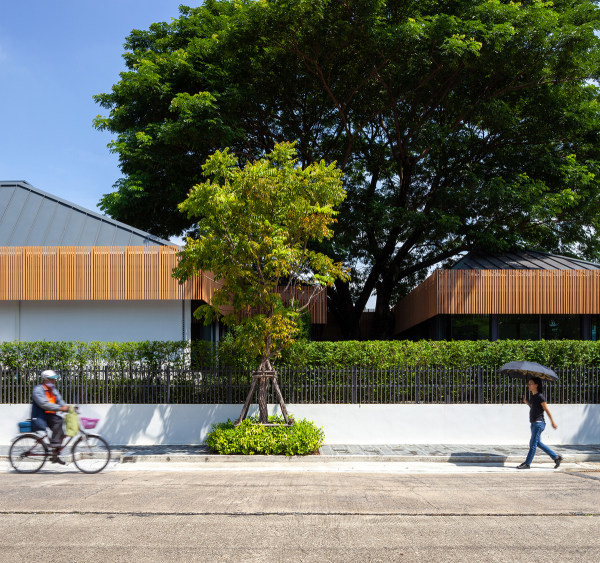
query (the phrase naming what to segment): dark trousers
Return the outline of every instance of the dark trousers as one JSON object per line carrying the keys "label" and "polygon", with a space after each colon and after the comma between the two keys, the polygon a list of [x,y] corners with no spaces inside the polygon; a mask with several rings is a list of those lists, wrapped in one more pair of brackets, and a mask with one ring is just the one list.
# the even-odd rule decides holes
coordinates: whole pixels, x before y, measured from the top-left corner
{"label": "dark trousers", "polygon": [[52,431],[51,444],[52,447],[59,447],[61,444],[64,437],[63,422],[63,418],[57,414],[51,413],[46,413],[46,419],[48,426]]}

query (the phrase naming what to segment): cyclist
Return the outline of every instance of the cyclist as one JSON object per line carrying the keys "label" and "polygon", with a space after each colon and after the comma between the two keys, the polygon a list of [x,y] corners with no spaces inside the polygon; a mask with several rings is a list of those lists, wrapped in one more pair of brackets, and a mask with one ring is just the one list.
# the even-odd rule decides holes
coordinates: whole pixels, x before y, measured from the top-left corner
{"label": "cyclist", "polygon": [[58,455],[58,451],[64,437],[63,424],[63,418],[56,413],[60,412],[64,412],[68,411],[69,407],[64,401],[62,397],[55,387],[59,375],[52,370],[46,370],[41,373],[42,377],[42,384],[35,386],[32,393],[32,412],[31,416],[33,429],[45,431],[49,427],[52,432],[50,443],[52,449],[51,462],[65,465],[65,462],[59,459]]}

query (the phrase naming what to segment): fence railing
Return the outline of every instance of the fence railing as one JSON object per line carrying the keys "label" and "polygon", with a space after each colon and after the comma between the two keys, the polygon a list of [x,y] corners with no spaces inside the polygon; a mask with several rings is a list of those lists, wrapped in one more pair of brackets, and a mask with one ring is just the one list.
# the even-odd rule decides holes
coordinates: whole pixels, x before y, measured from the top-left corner
{"label": "fence railing", "polygon": [[[480,366],[463,368],[428,367],[386,368],[353,367],[349,368],[301,368],[283,367],[278,370],[278,382],[287,403],[322,404],[510,404],[519,403],[525,388],[525,381],[497,374],[497,367]],[[102,403],[161,404],[202,404],[243,403],[249,391],[251,380],[250,370],[229,367],[211,368],[204,370],[116,370],[105,367],[96,369],[80,369],[62,370],[58,387],[66,402],[82,404]],[[563,367],[554,369],[559,377],[557,382],[545,384],[545,395],[550,404],[600,404],[600,367]],[[40,382],[39,374],[31,371],[0,369],[0,403],[29,403],[33,385]],[[271,391],[268,402],[277,402]]]}

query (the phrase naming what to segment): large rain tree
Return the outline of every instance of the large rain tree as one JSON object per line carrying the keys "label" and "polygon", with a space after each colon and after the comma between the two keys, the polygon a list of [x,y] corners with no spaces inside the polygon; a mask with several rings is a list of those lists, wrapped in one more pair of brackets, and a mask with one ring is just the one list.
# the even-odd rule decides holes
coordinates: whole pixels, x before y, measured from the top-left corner
{"label": "large rain tree", "polygon": [[[132,32],[125,45],[127,69],[110,93],[96,96],[109,115],[97,118],[96,126],[117,133],[111,149],[119,155],[123,177],[102,200],[101,207],[113,217],[162,236],[176,235],[194,226],[175,210],[189,188],[201,179],[201,164],[214,150],[228,146],[241,161],[257,159],[282,140],[297,141],[301,167],[320,160],[335,161],[343,171],[347,198],[342,206],[334,238],[320,248],[352,269],[351,281],[339,280],[329,291],[329,308],[348,338],[390,336],[390,306],[437,264],[449,264],[464,251],[475,249],[498,251],[520,246],[599,259],[599,114],[598,94],[600,14],[594,2],[580,0],[530,1],[469,0],[443,1],[326,0],[206,1],[201,8],[183,8],[178,19]],[[359,318],[372,294],[376,295],[375,320],[371,334],[359,335]]]}
{"label": "large rain tree", "polygon": [[[210,271],[220,286],[214,292],[211,303],[201,306],[194,314],[208,323],[219,320],[234,327],[238,347],[250,356],[261,357],[255,375],[259,383],[260,422],[267,423],[267,378],[271,378],[278,393],[283,414],[287,416],[271,362],[281,350],[292,343],[299,332],[299,315],[308,309],[321,288],[332,285],[338,279],[348,280],[348,274],[343,265],[309,247],[310,241],[321,242],[330,238],[337,213],[335,209],[345,198],[340,171],[334,164],[313,163],[303,168],[299,166],[294,144],[280,143],[264,157],[239,167],[236,157],[227,150],[215,152],[202,167],[206,181],[193,187],[179,207],[196,225],[195,236],[187,239],[174,275],[184,281],[200,271]],[[252,390],[245,405],[245,412],[252,396]]]}

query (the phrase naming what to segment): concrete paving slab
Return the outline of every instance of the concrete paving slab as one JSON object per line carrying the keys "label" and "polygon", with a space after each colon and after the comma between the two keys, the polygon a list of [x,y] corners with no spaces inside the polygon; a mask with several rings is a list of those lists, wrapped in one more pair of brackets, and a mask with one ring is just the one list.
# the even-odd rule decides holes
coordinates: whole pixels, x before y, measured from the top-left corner
{"label": "concrete paving slab", "polygon": [[[248,456],[232,455],[226,456],[211,454],[207,448],[179,446],[115,446],[115,452],[120,454],[119,458],[122,463],[149,462],[163,462],[242,463],[258,463],[273,462],[290,464],[301,462],[309,464],[354,461],[387,463],[392,462],[406,462],[487,463],[520,463],[526,458],[528,446],[460,445],[435,444],[431,445],[416,444],[402,445],[392,444],[382,445],[334,444],[321,447],[318,455],[302,456],[268,456],[256,455]],[[552,447],[564,458],[565,462],[600,462],[600,445],[562,445]],[[546,455],[539,451],[533,463],[540,463],[550,461]]]}
{"label": "concrete paving slab", "polygon": [[[113,458],[121,463],[181,463],[185,462],[202,463],[228,463],[237,464],[274,463],[293,464],[301,462],[305,464],[322,464],[338,462],[421,463],[441,462],[446,463],[484,463],[518,464],[525,459],[528,449],[526,445],[459,445],[437,444],[387,444],[383,445],[357,444],[332,444],[321,447],[318,455],[301,456],[225,455],[212,454],[207,446],[167,445],[137,446],[123,445],[111,446]],[[566,445],[551,446],[564,459],[564,463],[600,462],[600,445],[593,444],[583,445]],[[534,464],[551,462],[548,456],[539,450],[534,460]],[[0,446],[0,460],[7,461],[9,446]]]}

